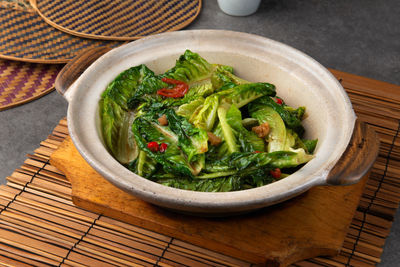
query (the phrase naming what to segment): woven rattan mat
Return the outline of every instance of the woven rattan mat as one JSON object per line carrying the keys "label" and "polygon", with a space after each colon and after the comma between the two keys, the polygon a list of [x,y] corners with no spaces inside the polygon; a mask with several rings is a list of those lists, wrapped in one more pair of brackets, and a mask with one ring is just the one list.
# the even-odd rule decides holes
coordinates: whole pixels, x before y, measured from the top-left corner
{"label": "woven rattan mat", "polygon": [[[204,249],[168,236],[142,229],[105,216],[86,211],[73,205],[71,198],[71,187],[63,174],[49,163],[49,157],[68,134],[66,120],[62,120],[47,140],[43,141],[33,154],[28,156],[24,164],[7,179],[7,185],[0,186],[0,263],[19,266],[44,265],[78,265],[82,264],[92,266],[130,265],[159,266],[250,266],[251,264]],[[400,143],[399,139],[400,123],[400,87],[393,85],[340,72],[333,71],[348,92],[358,117],[374,128],[378,134],[381,142],[380,152],[377,160],[373,167],[368,181],[339,255],[334,257],[320,257],[296,263],[295,266],[374,266],[379,262],[385,240],[389,233],[394,216],[400,200]]]}
{"label": "woven rattan mat", "polygon": [[67,62],[77,54],[85,49],[93,47],[104,46],[116,47],[122,44],[122,42],[96,40],[76,37],[58,30],[48,24],[40,17],[26,1],[21,0],[17,1],[6,0],[0,0],[0,58],[7,59],[30,62],[43,63],[63,63]]}
{"label": "woven rattan mat", "polygon": [[149,35],[169,31],[179,30],[191,23],[198,15],[201,9],[201,0],[88,0],[84,1],[64,0],[35,0],[31,2],[46,22],[58,29],[71,34],[83,37],[90,38],[112,40],[134,40]]}
{"label": "woven rattan mat", "polygon": [[9,108],[34,100],[54,90],[54,82],[57,75],[62,66],[63,65],[50,64],[39,64],[20,62],[0,59],[0,111]]}

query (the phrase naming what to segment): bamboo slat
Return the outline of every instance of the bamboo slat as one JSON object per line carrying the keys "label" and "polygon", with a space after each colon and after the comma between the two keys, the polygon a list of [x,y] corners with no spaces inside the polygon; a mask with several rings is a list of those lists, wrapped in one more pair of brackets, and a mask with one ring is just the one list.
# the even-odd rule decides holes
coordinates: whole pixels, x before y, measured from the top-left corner
{"label": "bamboo slat", "polygon": [[[63,174],[49,163],[49,157],[68,134],[67,122],[64,118],[46,140],[42,141],[33,154],[28,156],[23,165],[8,177],[6,186],[0,186],[0,266],[46,266],[50,265],[67,266],[125,266],[251,266],[251,263],[208,250],[163,234],[154,232],[82,209],[73,205],[71,198],[71,186]],[[375,129],[381,141],[380,153],[374,165],[340,252],[336,257],[318,257],[293,264],[293,266],[309,267],[320,266],[373,266],[380,262],[380,258],[386,238],[389,234],[394,215],[400,201],[400,141],[398,137],[400,126],[400,87],[377,81],[332,70],[347,91],[357,115]]]}

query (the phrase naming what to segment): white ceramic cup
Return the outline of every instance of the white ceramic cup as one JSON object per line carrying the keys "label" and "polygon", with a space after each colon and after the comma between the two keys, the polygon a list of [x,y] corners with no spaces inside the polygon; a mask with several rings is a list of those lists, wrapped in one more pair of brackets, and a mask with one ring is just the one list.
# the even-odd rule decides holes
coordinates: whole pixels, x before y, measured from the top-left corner
{"label": "white ceramic cup", "polygon": [[218,0],[218,4],[221,10],[225,13],[229,15],[236,16],[247,16],[252,14],[256,12],[260,4],[261,0]]}

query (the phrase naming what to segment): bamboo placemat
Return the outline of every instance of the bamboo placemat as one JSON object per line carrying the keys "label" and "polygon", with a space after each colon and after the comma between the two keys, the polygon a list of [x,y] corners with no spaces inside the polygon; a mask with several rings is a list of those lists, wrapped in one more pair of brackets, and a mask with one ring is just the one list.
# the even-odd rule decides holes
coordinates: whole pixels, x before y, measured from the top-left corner
{"label": "bamboo placemat", "polygon": [[111,40],[134,40],[149,35],[169,31],[179,30],[190,24],[198,15],[201,9],[201,0],[88,0],[84,1],[64,0],[31,0],[32,4],[45,21],[54,27],[62,31],[75,35],[88,38]]}
{"label": "bamboo placemat", "polygon": [[104,46],[116,47],[122,44],[122,42],[97,40],[82,38],[65,33],[56,29],[45,22],[25,0],[0,0],[0,58],[20,61],[40,63],[65,63],[82,51],[89,48]]}
{"label": "bamboo placemat", "polygon": [[9,108],[34,100],[54,90],[54,82],[57,75],[63,66],[52,64],[51,65],[28,63],[0,59],[0,111]]}
{"label": "bamboo placemat", "polygon": [[[7,179],[7,185],[0,186],[0,263],[7,265],[27,266],[34,265],[56,265],[60,266],[75,265],[105,266],[112,265],[181,266],[250,266],[251,264],[204,249],[176,239],[172,236],[167,236],[137,227],[97,214],[81,209],[73,205],[71,199],[71,187],[64,175],[48,163],[51,154],[68,134],[67,123],[64,119],[34,153],[28,157],[24,164]],[[378,133],[381,143],[380,152],[364,191],[341,251],[338,256],[329,258],[319,257],[294,264],[294,266],[374,266],[379,262],[385,240],[389,233],[395,212],[400,201],[400,143],[398,137],[400,129],[400,86],[390,84],[336,71],[332,71],[341,82],[349,94],[358,117],[374,128]]]}

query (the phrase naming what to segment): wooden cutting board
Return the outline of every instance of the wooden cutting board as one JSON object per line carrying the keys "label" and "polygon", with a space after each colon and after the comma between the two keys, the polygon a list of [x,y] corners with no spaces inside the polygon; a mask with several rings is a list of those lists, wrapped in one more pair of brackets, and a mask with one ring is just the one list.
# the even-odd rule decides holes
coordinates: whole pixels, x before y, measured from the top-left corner
{"label": "wooden cutting board", "polygon": [[69,136],[51,156],[50,162],[67,176],[72,186],[72,194],[73,202],[78,206],[135,225],[164,234],[234,257],[257,264],[272,266],[285,266],[303,259],[324,255],[336,255],[340,250],[367,180],[366,175],[359,183],[349,186],[322,186],[313,188],[300,196],[286,202],[245,215],[222,218],[203,218],[175,213],[149,204],[118,189],[103,178],[86,163],[74,146],[71,140]]}

